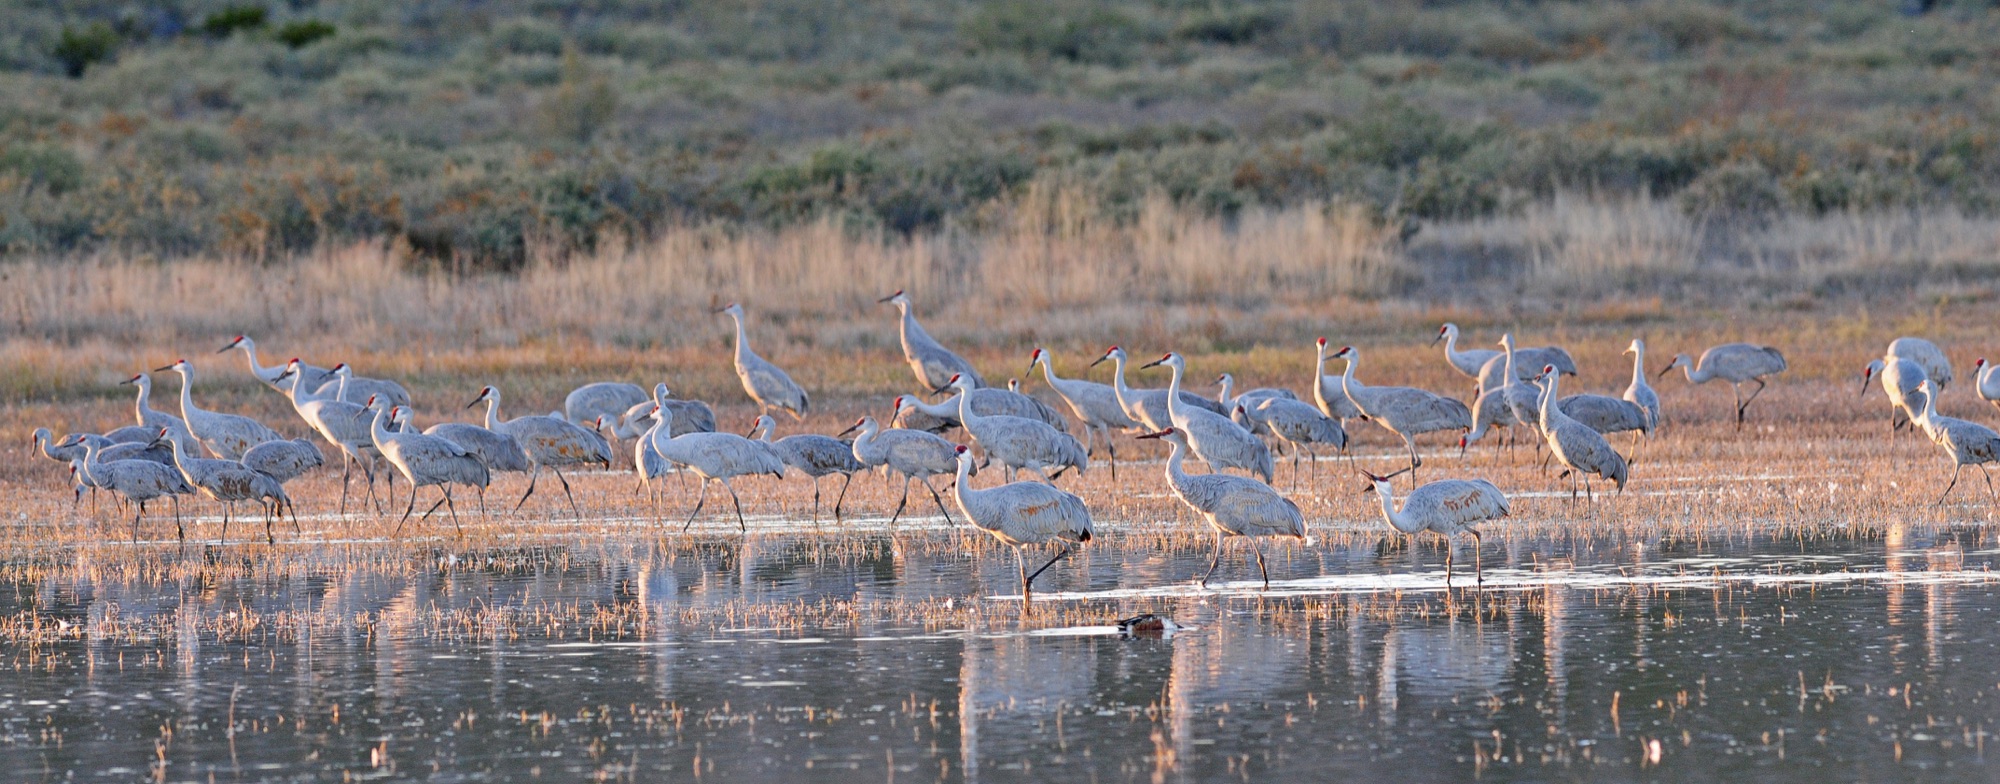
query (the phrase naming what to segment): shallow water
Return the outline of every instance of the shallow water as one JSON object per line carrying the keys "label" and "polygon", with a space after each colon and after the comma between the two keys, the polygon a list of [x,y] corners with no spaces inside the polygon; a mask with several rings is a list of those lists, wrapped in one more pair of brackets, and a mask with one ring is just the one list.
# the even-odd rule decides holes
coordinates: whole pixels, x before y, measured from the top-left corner
{"label": "shallow water", "polygon": [[[2000,608],[1993,551],[1947,532],[1832,539],[1776,534],[1693,541],[1610,536],[1553,541],[1487,536],[1483,590],[1472,590],[1470,547],[1460,547],[1451,591],[1436,545],[1266,547],[1274,582],[1262,593],[1244,550],[1232,549],[1211,589],[1192,587],[1209,553],[1107,545],[1085,549],[1038,581],[1036,619],[1020,620],[1013,555],[987,545],[962,549],[953,534],[909,530],[837,551],[838,538],[763,534],[688,547],[531,548],[474,552],[393,550],[375,560],[308,556],[201,577],[107,577],[118,570],[66,568],[0,590],[3,614],[51,632],[5,649],[13,669],[0,683],[0,780],[220,781],[420,778],[443,781],[614,780],[1100,781],[1556,779],[1989,780],[1983,745],[2000,720]],[[1162,638],[1121,638],[1110,621],[1151,609],[1193,628]],[[256,555],[243,548],[175,556],[221,563]]]}

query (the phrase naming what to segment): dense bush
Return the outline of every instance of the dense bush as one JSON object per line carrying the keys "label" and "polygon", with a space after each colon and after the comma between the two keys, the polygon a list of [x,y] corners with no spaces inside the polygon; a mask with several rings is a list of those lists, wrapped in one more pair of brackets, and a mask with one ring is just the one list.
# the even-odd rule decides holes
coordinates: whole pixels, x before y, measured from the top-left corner
{"label": "dense bush", "polygon": [[780,224],[834,218],[848,226],[906,234],[986,224],[1037,180],[1096,198],[1093,215],[1134,220],[1161,197],[1218,215],[1296,204],[1355,204],[1386,221],[1451,220],[1505,213],[1574,190],[1669,199],[1711,226],[1753,229],[1778,215],[1947,205],[1976,215],[2000,205],[2000,95],[1991,90],[1990,40],[2000,40],[2000,13],[1981,4],[1945,4],[1914,18],[1867,0],[1746,4],[1706,0],[1650,0],[1613,4],[1471,0],[991,0],[917,4],[879,0],[716,0],[700,3],[330,0],[283,3],[201,0],[135,5],[88,1],[0,9],[0,224],[0,251],[129,248],[171,253],[218,251],[260,256],[348,238],[394,236],[417,254],[462,269],[502,269],[678,223]]}

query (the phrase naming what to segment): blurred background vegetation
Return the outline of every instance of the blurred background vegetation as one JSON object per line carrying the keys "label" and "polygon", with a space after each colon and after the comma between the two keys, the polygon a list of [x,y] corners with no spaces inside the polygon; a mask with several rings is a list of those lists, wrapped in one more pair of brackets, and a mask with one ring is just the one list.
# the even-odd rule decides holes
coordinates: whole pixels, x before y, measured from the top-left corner
{"label": "blurred background vegetation", "polygon": [[1983,218],[2000,206],[2000,14],[1990,2],[1644,0],[1588,3],[1515,0],[925,0],[25,0],[0,7],[0,250],[38,256],[104,251],[265,259],[343,241],[387,239],[413,263],[497,271],[657,235],[669,227],[776,228],[829,222],[886,237],[977,232],[1010,220],[1002,206],[1051,189],[1088,201],[1093,216],[1133,221],[1158,202],[1228,222],[1250,211],[1328,204],[1363,209],[1391,233],[1530,214],[1572,195],[1657,201],[1716,231],[1826,214],[1940,209]]}

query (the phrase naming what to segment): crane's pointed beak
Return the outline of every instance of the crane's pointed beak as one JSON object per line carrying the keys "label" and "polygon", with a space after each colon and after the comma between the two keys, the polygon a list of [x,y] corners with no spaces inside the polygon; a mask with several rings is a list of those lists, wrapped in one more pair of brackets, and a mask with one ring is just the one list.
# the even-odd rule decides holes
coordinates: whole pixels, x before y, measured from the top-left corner
{"label": "crane's pointed beak", "polygon": [[1468,439],[1462,435],[1458,442],[1460,450],[1458,457],[1462,459],[1466,453],[1468,445]]}
{"label": "crane's pointed beak", "polygon": [[1656,379],[1664,378],[1675,366],[1673,364],[1669,364],[1656,374]]}
{"label": "crane's pointed beak", "polygon": [[1146,369],[1161,365],[1164,360],[1154,360],[1156,361],[1149,362],[1140,366],[1139,369]]}
{"label": "crane's pointed beak", "polygon": [[1095,367],[1110,358],[1109,354],[1101,356],[1096,360],[1091,363],[1089,367]]}
{"label": "crane's pointed beak", "polygon": [[225,353],[230,350],[236,347],[237,343],[232,343],[225,346],[215,352],[216,354],[220,354]]}
{"label": "crane's pointed beak", "polygon": [[1445,333],[1439,332],[1430,343],[1432,347],[1444,339]]}
{"label": "crane's pointed beak", "polygon": [[1864,397],[1868,387],[1869,382],[1872,378],[1872,371],[1870,372],[1864,372],[1864,376],[1861,382],[1859,392],[1859,396]]}
{"label": "crane's pointed beak", "polygon": [[937,386],[930,390],[930,393],[934,395],[943,393],[948,390],[953,389],[952,384],[947,383],[947,384]]}
{"label": "crane's pointed beak", "polygon": [[1167,435],[1168,431],[1163,430],[1163,431],[1148,433],[1136,436],[1137,439],[1160,439]]}
{"label": "crane's pointed beak", "polygon": [[163,367],[157,368],[152,372],[166,372],[174,369],[175,368],[171,365]]}
{"label": "crane's pointed beak", "polygon": [[843,437],[858,430],[860,425],[856,424],[840,432],[836,437]]}

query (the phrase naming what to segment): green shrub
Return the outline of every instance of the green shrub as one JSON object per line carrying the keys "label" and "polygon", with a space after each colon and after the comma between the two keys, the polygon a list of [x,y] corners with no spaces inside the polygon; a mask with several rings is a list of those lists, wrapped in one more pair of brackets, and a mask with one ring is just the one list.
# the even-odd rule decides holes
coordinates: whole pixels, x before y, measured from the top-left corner
{"label": "green shrub", "polygon": [[201,29],[210,36],[216,38],[226,38],[237,32],[259,29],[266,25],[268,11],[262,5],[238,5],[228,7],[207,15],[200,24]]}
{"label": "green shrub", "polygon": [[1031,55],[1087,63],[1121,65],[1133,59],[1146,41],[1146,34],[1137,21],[1116,8],[1085,2],[1038,2],[1034,0],[1001,0],[986,5],[963,26],[962,36],[977,49],[1015,51]]}
{"label": "green shrub", "polygon": [[1773,175],[1761,165],[1750,160],[1726,164],[1710,170],[1695,179],[1679,196],[1680,209],[1691,218],[1734,227],[1763,227],[1784,207],[1784,194]]}
{"label": "green shrub", "polygon": [[1232,45],[1246,44],[1284,24],[1284,17],[1276,10],[1264,8],[1238,8],[1234,9],[1206,11],[1182,22],[1175,30],[1175,37],[1187,40]]}
{"label": "green shrub", "polygon": [[53,196],[60,196],[75,189],[82,184],[85,176],[85,167],[72,152],[64,148],[45,145],[22,145],[0,149],[0,174],[12,175],[41,188]]}
{"label": "green shrub", "polygon": [[336,28],[333,24],[319,20],[301,20],[287,23],[279,28],[275,34],[276,39],[292,49],[300,49],[320,40],[333,36],[336,32]]}
{"label": "green shrub", "polygon": [[65,73],[72,78],[81,78],[91,64],[110,61],[115,55],[121,39],[109,24],[94,22],[81,28],[65,27],[49,54],[63,65]]}

